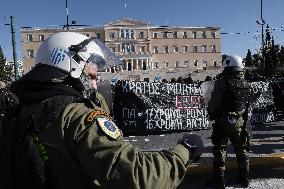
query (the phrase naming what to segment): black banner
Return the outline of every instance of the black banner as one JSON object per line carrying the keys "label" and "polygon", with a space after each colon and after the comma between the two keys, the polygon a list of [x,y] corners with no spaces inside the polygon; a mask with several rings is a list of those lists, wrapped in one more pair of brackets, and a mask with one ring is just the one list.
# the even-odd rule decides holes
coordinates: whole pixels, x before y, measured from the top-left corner
{"label": "black banner", "polygon": [[[100,86],[101,91],[109,91],[104,94],[116,123],[124,132],[146,133],[159,132],[157,133],[168,132],[174,132],[196,130],[203,130],[212,128],[208,120],[207,105],[210,99],[214,84],[214,81],[203,82],[202,85],[192,84],[169,83],[124,80],[122,81],[118,81],[112,88],[110,83]],[[249,119],[247,123],[253,125],[258,123],[275,121],[276,117],[275,112],[272,89],[269,82],[250,82],[250,105],[248,115]]]}
{"label": "black banner", "polygon": [[115,87],[115,93],[113,111],[114,117],[119,127],[125,132],[162,132],[183,131],[196,130],[209,129],[210,127],[209,121],[207,117],[207,112],[205,103],[200,85],[194,84],[168,83],[153,82],[133,81],[119,81]]}
{"label": "black banner", "polygon": [[269,82],[260,81],[258,82],[254,82],[250,83],[250,101],[249,116],[251,125],[264,122],[270,122],[275,121],[276,117],[275,114],[275,110],[273,98],[272,88]]}

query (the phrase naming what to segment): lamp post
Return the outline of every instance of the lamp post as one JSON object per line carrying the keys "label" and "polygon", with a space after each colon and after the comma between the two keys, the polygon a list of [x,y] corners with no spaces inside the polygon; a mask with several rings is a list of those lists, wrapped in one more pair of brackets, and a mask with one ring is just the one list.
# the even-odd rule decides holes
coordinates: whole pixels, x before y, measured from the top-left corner
{"label": "lamp post", "polygon": [[263,18],[263,13],[262,15],[263,10],[262,12],[263,7],[263,3],[262,3],[263,1],[261,0],[261,7],[260,9],[261,19],[260,23],[259,21],[256,21],[257,24],[261,25],[261,35],[262,41],[262,45],[261,49],[262,48],[261,52],[262,58],[262,66],[265,70],[265,64],[264,66],[265,62],[265,58],[264,43],[264,30],[265,20]]}
{"label": "lamp post", "polygon": [[15,80],[17,80],[19,76],[18,75],[18,66],[17,59],[16,48],[15,35],[13,23],[13,18],[15,17],[11,16],[10,17],[10,24],[4,24],[6,25],[10,25],[10,28],[12,37],[12,41],[13,55],[14,66]]}

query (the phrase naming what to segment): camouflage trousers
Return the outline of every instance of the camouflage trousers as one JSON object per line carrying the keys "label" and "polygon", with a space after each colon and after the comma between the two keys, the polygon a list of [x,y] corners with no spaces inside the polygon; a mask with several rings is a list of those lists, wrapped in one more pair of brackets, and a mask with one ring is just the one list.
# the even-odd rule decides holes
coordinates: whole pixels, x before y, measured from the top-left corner
{"label": "camouflage trousers", "polygon": [[234,147],[234,151],[236,155],[238,166],[240,173],[240,177],[247,179],[249,176],[249,159],[248,155],[249,147],[249,136],[247,131],[244,125],[244,119],[240,116],[235,116],[224,116],[219,118],[215,120],[215,124],[213,124],[213,130],[211,138],[212,138],[214,159],[213,160],[213,173],[214,177],[218,180],[224,180],[225,166],[226,159],[227,155],[227,150],[226,152],[227,144],[229,139]]}

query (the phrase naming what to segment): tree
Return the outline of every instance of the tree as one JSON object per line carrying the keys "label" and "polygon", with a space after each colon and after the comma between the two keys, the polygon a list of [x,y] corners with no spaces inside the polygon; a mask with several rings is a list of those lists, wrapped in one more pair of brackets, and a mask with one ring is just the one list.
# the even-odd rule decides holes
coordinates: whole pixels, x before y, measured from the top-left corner
{"label": "tree", "polygon": [[245,65],[246,67],[250,67],[253,66],[253,61],[251,51],[248,49],[247,55],[245,59]]}
{"label": "tree", "polygon": [[6,83],[11,81],[11,78],[13,74],[13,69],[11,65],[7,65],[6,62],[6,58],[4,56],[1,46],[0,47],[0,80],[5,82]]}
{"label": "tree", "polygon": [[278,56],[279,60],[279,64],[280,66],[284,66],[284,46],[281,46],[280,49]]}

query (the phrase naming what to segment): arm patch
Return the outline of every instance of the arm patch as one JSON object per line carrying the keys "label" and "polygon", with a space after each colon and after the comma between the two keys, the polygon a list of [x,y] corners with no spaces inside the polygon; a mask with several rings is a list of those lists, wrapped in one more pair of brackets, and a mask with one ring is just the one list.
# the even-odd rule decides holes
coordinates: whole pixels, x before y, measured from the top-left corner
{"label": "arm patch", "polygon": [[106,135],[114,139],[116,139],[120,137],[121,135],[120,129],[110,120],[109,119],[104,117],[105,118],[100,117],[96,119],[98,120],[97,121],[99,126]]}
{"label": "arm patch", "polygon": [[109,119],[109,115],[108,114],[104,112],[99,110],[94,110],[96,111],[93,111],[90,113],[89,114],[86,118],[85,121],[86,123],[90,123],[94,122],[97,116],[101,116],[108,117]]}
{"label": "arm patch", "polygon": [[120,138],[121,134],[120,130],[111,119],[109,115],[107,113],[100,110],[95,110],[90,113],[89,114],[85,119],[85,123],[88,124],[92,123],[97,120],[98,125],[105,134],[110,137],[114,139]]}

